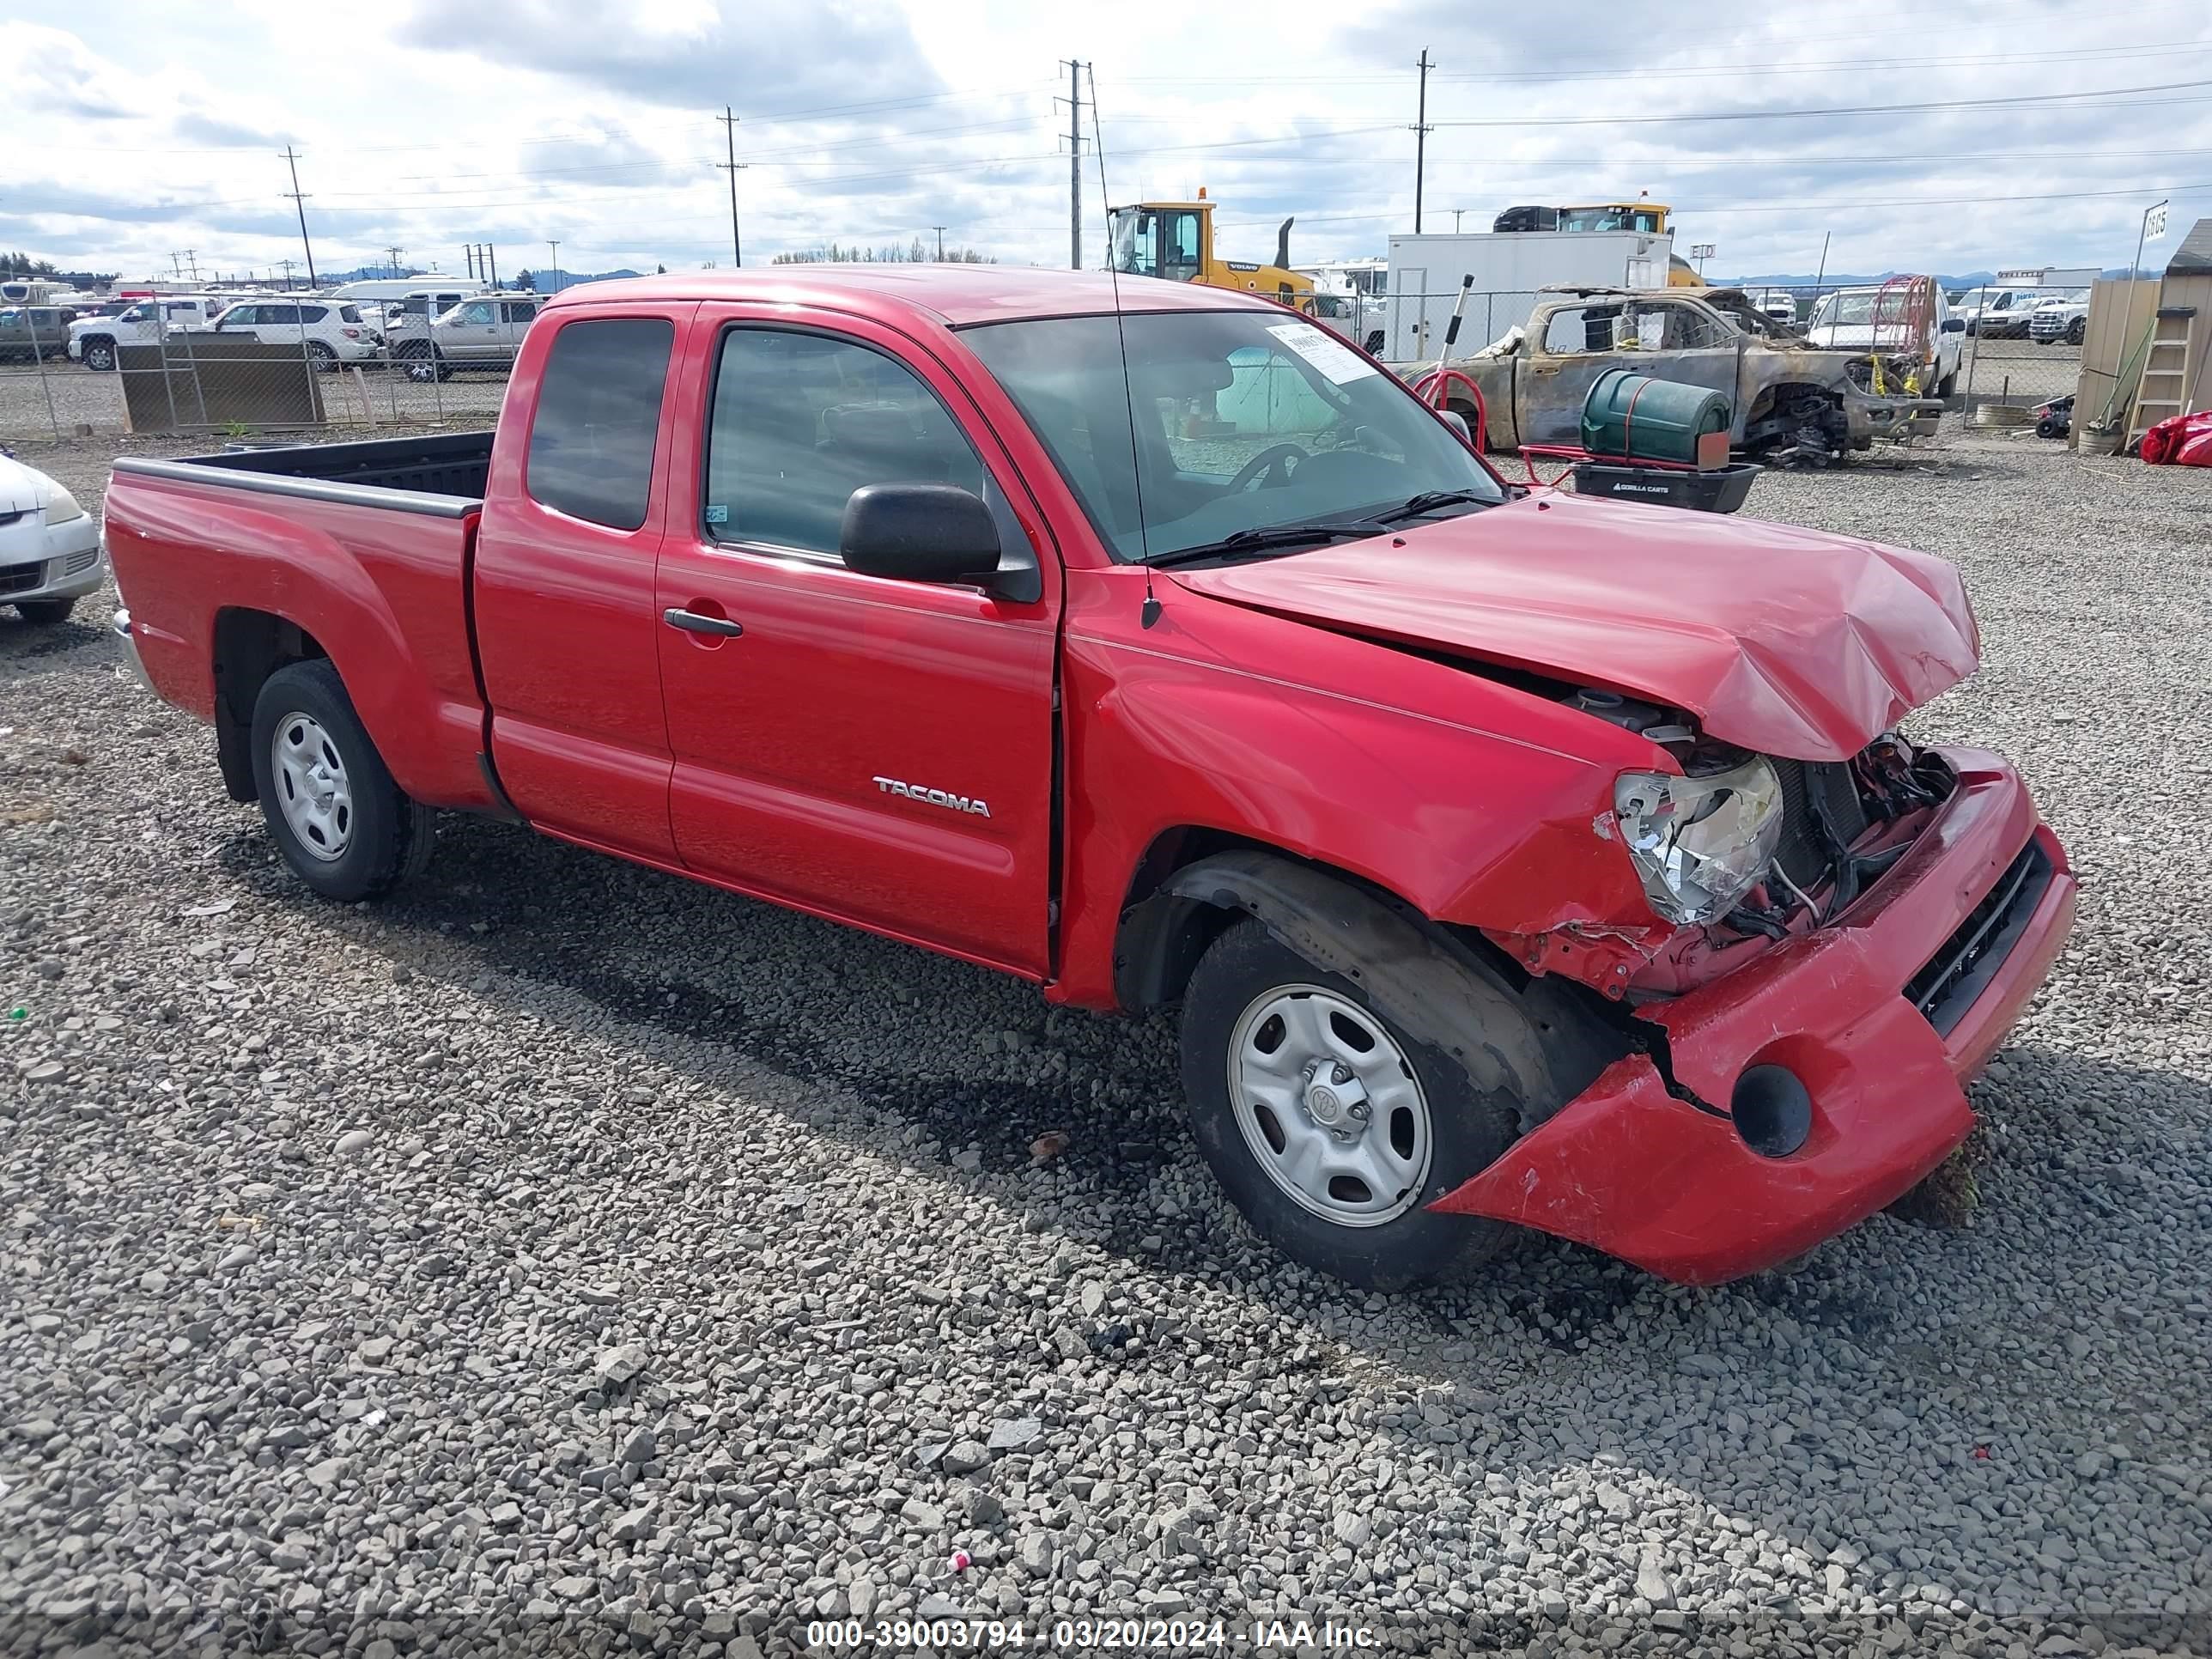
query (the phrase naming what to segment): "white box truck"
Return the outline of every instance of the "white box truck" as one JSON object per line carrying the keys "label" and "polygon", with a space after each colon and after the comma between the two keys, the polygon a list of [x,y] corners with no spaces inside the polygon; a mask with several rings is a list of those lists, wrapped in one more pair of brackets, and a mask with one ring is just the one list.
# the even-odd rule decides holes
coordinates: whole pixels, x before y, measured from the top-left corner
{"label": "white box truck", "polygon": [[1667,287],[1673,240],[1671,233],[1604,232],[1516,232],[1392,235],[1389,241],[1389,278],[1383,305],[1383,360],[1393,363],[1431,361],[1443,353],[1446,329],[1464,281],[1473,278],[1455,353],[1461,356],[1495,339],[1527,319],[1542,288],[1563,283],[1651,289]]}

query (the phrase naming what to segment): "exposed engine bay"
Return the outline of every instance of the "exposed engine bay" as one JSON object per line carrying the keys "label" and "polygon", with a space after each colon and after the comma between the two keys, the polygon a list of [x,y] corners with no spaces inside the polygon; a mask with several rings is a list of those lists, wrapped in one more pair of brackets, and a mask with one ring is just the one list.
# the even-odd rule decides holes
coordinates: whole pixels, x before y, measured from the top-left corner
{"label": "exposed engine bay", "polygon": [[1834,921],[1904,854],[1954,782],[1940,760],[1918,754],[1896,732],[1882,732],[1848,762],[1812,762],[1757,754],[1703,735],[1686,714],[1605,690],[1584,686],[1565,700],[1582,712],[1644,737],[1667,750],[1681,768],[1681,778],[1632,773],[1620,781],[1613,823],[1638,864],[1656,913],[1682,925],[1624,990],[1631,1003],[1692,989],[1735,965],[1742,946],[1812,932]]}

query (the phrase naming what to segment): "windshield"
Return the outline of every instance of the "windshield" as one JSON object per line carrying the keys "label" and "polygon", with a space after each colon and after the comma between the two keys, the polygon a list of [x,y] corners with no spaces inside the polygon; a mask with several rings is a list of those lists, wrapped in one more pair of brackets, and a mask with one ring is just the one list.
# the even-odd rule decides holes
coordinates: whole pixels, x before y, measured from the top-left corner
{"label": "windshield", "polygon": [[1240,532],[1325,520],[1363,519],[1432,491],[1466,491],[1480,504],[1503,501],[1503,488],[1460,441],[1399,381],[1325,331],[1286,313],[1233,311],[1126,315],[1127,379],[1120,331],[1112,315],[1034,320],[970,327],[963,335],[1025,416],[1115,556],[1130,562],[1209,545]]}
{"label": "windshield", "polygon": [[[1821,299],[1813,320],[1815,326],[1832,325],[1867,325],[1873,317],[1876,298],[1875,292],[1870,291],[1834,293]],[[1902,317],[1903,307],[1901,301],[1894,307],[1895,314]]]}

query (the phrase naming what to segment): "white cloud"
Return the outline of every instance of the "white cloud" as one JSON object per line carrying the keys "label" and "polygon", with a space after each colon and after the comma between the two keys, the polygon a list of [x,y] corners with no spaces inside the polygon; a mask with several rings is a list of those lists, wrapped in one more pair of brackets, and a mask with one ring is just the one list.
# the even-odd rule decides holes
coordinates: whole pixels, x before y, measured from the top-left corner
{"label": "white cloud", "polygon": [[[568,269],[728,261],[729,215],[720,106],[736,106],[747,260],[828,240],[902,243],[933,227],[1012,262],[1065,263],[1067,240],[1066,55],[1094,63],[1115,199],[1210,187],[1231,254],[1267,257],[1279,219],[1295,215],[1298,258],[1377,252],[1412,221],[1415,52],[1430,48],[1429,228],[1462,210],[1471,228],[1515,203],[1598,199],[1644,189],[1677,205],[1683,240],[1717,243],[1716,273],[1811,270],[1830,235],[1829,269],[1960,270],[2014,264],[2124,264],[2151,187],[2172,186],[2177,228],[2212,210],[2212,30],[2197,0],[2139,0],[2119,33],[2108,8],[2051,0],[1960,0],[1941,9],[1878,0],[1813,15],[1756,0],[1711,0],[1693,11],[1626,0],[1555,0],[1540,11],[1421,0],[1260,15],[1146,0],[1065,13],[1005,0],[685,0],[641,8],[605,0],[434,0],[310,15],[286,0],[155,11],[127,0],[82,0],[57,24],[0,19],[21,122],[0,205],[0,244],[133,273],[161,269],[190,248],[204,270],[264,270],[299,253],[282,147],[296,143],[319,266],[348,268],[401,246],[408,261],[459,269],[464,243],[496,242],[503,271],[544,264],[552,237]],[[2154,85],[2128,97],[2005,106],[1977,101]],[[1081,191],[1091,257],[1098,256],[1099,185],[1088,153]],[[1774,118],[1784,111],[1900,105],[1914,109]]]}

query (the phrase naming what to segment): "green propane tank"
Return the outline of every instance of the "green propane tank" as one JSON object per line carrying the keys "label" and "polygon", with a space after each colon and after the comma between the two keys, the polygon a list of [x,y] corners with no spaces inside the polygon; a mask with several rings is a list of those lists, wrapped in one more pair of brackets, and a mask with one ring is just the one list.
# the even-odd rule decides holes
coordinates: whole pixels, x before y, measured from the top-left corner
{"label": "green propane tank", "polygon": [[1697,465],[1701,435],[1723,434],[1722,460],[1725,459],[1725,438],[1732,423],[1732,404],[1726,395],[1704,388],[1614,368],[1600,374],[1587,398],[1581,421],[1582,445],[1591,455]]}

